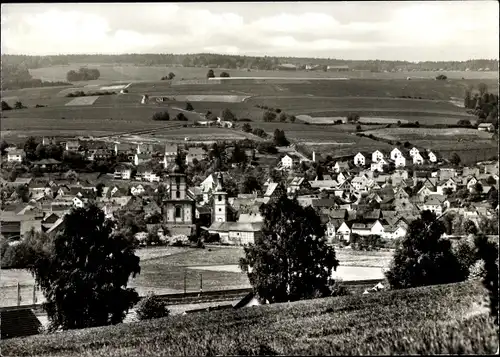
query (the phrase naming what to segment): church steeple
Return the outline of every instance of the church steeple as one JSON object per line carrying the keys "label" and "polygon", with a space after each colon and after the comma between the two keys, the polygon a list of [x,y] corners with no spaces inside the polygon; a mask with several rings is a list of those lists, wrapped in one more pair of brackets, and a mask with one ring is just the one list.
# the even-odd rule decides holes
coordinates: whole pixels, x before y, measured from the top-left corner
{"label": "church steeple", "polygon": [[217,175],[217,181],[213,196],[213,202],[214,206],[213,219],[214,222],[227,222],[227,214],[226,197],[227,193],[224,191],[222,174],[219,172]]}

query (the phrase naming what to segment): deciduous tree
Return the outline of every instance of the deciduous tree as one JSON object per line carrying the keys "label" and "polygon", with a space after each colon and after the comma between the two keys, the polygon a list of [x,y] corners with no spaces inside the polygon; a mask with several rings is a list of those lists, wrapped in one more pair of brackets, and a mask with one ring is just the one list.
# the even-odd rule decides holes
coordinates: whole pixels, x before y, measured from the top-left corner
{"label": "deciduous tree", "polygon": [[123,321],[127,310],[138,301],[138,295],[135,290],[127,287],[129,277],[140,273],[139,258],[134,253],[134,245],[121,233],[112,233],[113,223],[105,219],[104,214],[96,205],[90,205],[89,207],[75,209],[64,218],[64,230],[56,236],[51,247],[40,254],[30,269],[47,300],[44,306],[50,321],[50,329],[54,330],[58,328],[67,329],[84,328],[119,323]]}
{"label": "deciduous tree", "polygon": [[254,243],[245,248],[245,257],[240,260],[240,267],[248,276],[255,293],[263,300],[267,300],[271,303],[291,301],[328,295],[331,293],[329,287],[332,282],[332,270],[336,270],[338,263],[333,247],[327,245],[324,237],[325,229],[321,222],[319,217],[312,207],[303,208],[297,201],[288,198],[283,187],[281,187],[278,196],[268,203],[261,206],[261,213],[264,218],[264,226],[262,230],[262,236],[257,237]]}
{"label": "deciduous tree", "polygon": [[445,230],[444,224],[430,211],[423,211],[420,218],[411,222],[406,235],[397,248],[389,270],[385,274],[391,286],[397,289],[429,285],[451,283],[465,280],[469,272],[464,270],[452,251],[450,241],[442,238],[441,237]]}

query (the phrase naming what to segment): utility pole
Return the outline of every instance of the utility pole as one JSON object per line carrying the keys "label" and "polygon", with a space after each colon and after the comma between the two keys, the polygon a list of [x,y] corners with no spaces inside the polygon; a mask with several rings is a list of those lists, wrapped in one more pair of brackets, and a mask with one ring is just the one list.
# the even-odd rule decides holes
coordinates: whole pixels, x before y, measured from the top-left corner
{"label": "utility pole", "polygon": [[20,306],[21,298],[20,285],[18,280],[17,285],[17,306]]}
{"label": "utility pole", "polygon": [[186,295],[186,269],[184,272],[184,295]]}

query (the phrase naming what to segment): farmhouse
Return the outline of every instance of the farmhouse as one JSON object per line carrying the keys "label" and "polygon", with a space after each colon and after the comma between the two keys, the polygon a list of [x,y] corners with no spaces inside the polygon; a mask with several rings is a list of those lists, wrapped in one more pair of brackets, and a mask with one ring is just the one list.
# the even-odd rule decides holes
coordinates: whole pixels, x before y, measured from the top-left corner
{"label": "farmhouse", "polygon": [[17,162],[21,163],[25,157],[26,156],[24,150],[22,149],[17,149],[13,150],[10,150],[7,154],[7,162]]}
{"label": "farmhouse", "polygon": [[395,167],[405,167],[406,165],[406,158],[402,155],[399,155],[394,158]]}
{"label": "farmhouse", "polygon": [[490,123],[481,123],[480,125],[479,123],[478,130],[481,131],[486,131],[491,132],[495,130],[495,128],[494,124]]}
{"label": "farmhouse", "polygon": [[403,156],[403,154],[398,148],[394,148],[390,153],[390,159],[395,161],[397,158]]}
{"label": "farmhouse", "polygon": [[418,152],[416,152],[412,157],[414,166],[415,165],[423,165],[424,161],[424,159],[420,153]]}

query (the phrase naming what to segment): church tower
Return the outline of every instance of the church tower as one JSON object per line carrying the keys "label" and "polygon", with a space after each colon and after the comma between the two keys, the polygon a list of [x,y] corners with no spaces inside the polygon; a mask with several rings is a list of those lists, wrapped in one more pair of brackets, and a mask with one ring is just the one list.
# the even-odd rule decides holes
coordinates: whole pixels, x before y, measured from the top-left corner
{"label": "church tower", "polygon": [[187,193],[186,176],[178,165],[175,165],[170,173],[167,181],[168,195],[166,199],[164,199],[164,213],[166,216],[166,224],[183,225],[190,225],[194,224],[195,206],[195,202]]}
{"label": "church tower", "polygon": [[226,200],[227,193],[224,191],[222,174],[219,171],[217,178],[217,184],[214,190],[213,195],[213,202],[214,206],[213,221],[216,222],[227,222],[227,211],[226,204],[227,198]]}

